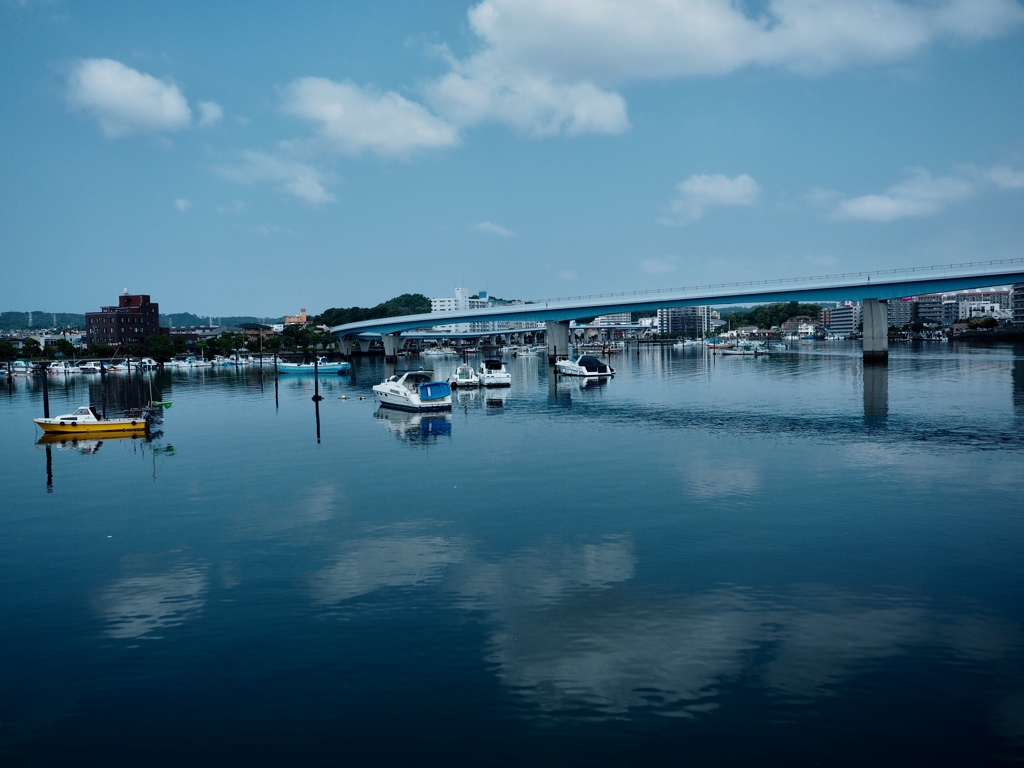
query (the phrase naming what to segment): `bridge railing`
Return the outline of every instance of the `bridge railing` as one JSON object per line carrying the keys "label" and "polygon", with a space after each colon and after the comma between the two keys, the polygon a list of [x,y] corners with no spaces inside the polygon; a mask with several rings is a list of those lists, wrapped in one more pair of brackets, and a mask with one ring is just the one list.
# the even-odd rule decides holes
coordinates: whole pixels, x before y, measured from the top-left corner
{"label": "bridge railing", "polygon": [[959,270],[1011,265],[1020,265],[1024,268],[1024,258],[1009,259],[960,263],[954,264],[829,274],[813,276],[699,285],[681,288],[667,288],[583,295],[526,301],[527,304],[580,301],[628,297],[656,296],[668,293],[704,292],[725,289],[759,287],[774,287],[782,285],[802,284],[827,281],[839,281],[859,279],[878,276],[912,276],[926,272],[935,273],[952,270]]}

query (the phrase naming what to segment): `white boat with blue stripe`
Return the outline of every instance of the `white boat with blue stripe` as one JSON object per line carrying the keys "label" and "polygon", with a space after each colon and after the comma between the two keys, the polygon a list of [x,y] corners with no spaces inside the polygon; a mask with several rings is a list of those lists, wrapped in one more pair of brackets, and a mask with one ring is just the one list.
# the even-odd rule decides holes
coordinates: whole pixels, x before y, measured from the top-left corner
{"label": "white boat with blue stripe", "polygon": [[445,381],[434,381],[432,370],[414,370],[391,376],[372,388],[382,407],[386,407],[415,412],[446,411],[452,408],[451,386]]}

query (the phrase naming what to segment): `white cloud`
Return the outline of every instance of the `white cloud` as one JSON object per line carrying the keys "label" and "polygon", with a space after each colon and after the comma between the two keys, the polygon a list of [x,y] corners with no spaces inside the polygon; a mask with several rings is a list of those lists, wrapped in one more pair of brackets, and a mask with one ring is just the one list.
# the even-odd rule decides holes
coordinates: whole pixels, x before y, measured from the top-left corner
{"label": "white cloud", "polygon": [[283,108],[286,113],[318,124],[320,134],[333,150],[353,155],[369,152],[382,156],[403,156],[418,150],[447,147],[457,144],[459,139],[456,127],[431,113],[428,109],[393,92],[379,92],[362,89],[350,83],[337,83],[325,78],[309,77],[293,81],[285,88]]}
{"label": "white cloud", "polygon": [[670,272],[675,270],[678,262],[677,257],[668,257],[662,259],[652,258],[648,258],[641,261],[641,271],[648,274],[661,274]]}
{"label": "white cloud", "polygon": [[206,127],[220,122],[223,118],[223,111],[218,103],[210,101],[202,101],[198,103],[198,108],[200,112],[199,125]]}
{"label": "white cloud", "polygon": [[279,182],[282,190],[316,207],[332,201],[336,198],[326,189],[323,175],[317,169],[305,163],[279,158],[263,152],[247,150],[241,153],[242,162],[234,166],[221,166],[216,169],[223,177],[242,183],[249,184],[261,182]]}
{"label": "white cloud", "polygon": [[71,105],[88,113],[98,122],[103,134],[111,139],[134,134],[152,134],[179,130],[188,126],[191,120],[191,111],[184,96],[175,84],[162,81],[110,59],[86,59],[78,62],[69,76],[67,98]]}
{"label": "white cloud", "polygon": [[934,177],[925,169],[914,169],[907,179],[891,187],[881,194],[871,194],[840,201],[833,212],[834,218],[884,222],[911,217],[924,217],[936,214],[948,206],[968,199],[975,194],[974,186],[963,178],[949,177]]}
{"label": "white cloud", "polygon": [[663,221],[663,223],[685,223],[701,219],[710,206],[752,206],[756,204],[760,190],[758,183],[748,175],[742,174],[734,178],[730,178],[722,174],[694,175],[677,185],[678,196],[668,204],[673,218]]}
{"label": "white cloud", "polygon": [[516,237],[516,233],[504,227],[490,222],[485,221],[476,224],[472,227],[474,231],[486,234],[507,238]]}
{"label": "white cloud", "polygon": [[939,40],[977,40],[999,36],[1024,22],[1024,9],[1014,0],[938,0],[926,4],[892,0],[769,0],[751,11],[752,4],[713,0],[484,0],[468,12],[471,28],[487,45],[487,52],[508,67],[525,66],[556,79],[607,82],[727,73],[748,65],[777,66],[804,71],[819,71],[902,59]]}
{"label": "white cloud", "polygon": [[460,126],[496,120],[532,136],[592,133],[618,134],[628,129],[625,100],[611,88],[628,82],[726,74],[751,66],[782,68],[808,74],[902,61],[939,42],[976,41],[1003,35],[1024,23],[1024,8],[1015,0],[934,0],[926,4],[901,0],[769,0],[755,4],[722,0],[483,0],[468,11],[469,26],[482,44],[478,52],[460,61],[449,56],[450,72],[426,87],[427,100],[435,110]]}
{"label": "white cloud", "polygon": [[183,212],[187,212],[194,206],[190,200],[182,198],[177,198],[174,202],[175,207],[178,211]]}
{"label": "white cloud", "polygon": [[456,66],[454,71],[427,87],[427,100],[437,111],[459,125],[472,125],[488,121],[504,123],[528,135],[536,137],[561,134],[576,135],[595,133],[620,134],[629,128],[625,102],[620,95],[599,88],[588,82],[560,83],[524,69],[504,69],[492,57],[482,56]]}
{"label": "white cloud", "polygon": [[1024,189],[1024,171],[1019,171],[1003,166],[997,166],[986,169],[972,169],[980,179],[1001,189],[1011,190]]}

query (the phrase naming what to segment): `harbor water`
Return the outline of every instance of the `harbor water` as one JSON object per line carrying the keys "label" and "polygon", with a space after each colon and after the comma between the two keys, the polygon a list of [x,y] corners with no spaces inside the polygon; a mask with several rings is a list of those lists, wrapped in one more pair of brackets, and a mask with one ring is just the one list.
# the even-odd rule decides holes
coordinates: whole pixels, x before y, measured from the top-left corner
{"label": "harbor water", "polygon": [[[893,345],[888,366],[865,367],[856,344],[803,343],[768,357],[721,357],[698,348],[634,346],[609,358],[617,374],[603,383],[555,377],[542,356],[510,359],[511,388],[456,393],[452,414],[422,416],[378,409],[371,388],[386,376],[382,359],[355,359],[350,376],[320,376],[317,403],[312,376],[272,377],[250,367],[48,378],[52,416],[90,402],[111,409],[150,400],[174,402],[150,437],[40,443],[43,393],[39,377],[20,377],[0,389],[0,617],[0,765],[226,765],[1000,765],[1024,762],[1024,345]],[[445,377],[460,360],[427,362]]]}

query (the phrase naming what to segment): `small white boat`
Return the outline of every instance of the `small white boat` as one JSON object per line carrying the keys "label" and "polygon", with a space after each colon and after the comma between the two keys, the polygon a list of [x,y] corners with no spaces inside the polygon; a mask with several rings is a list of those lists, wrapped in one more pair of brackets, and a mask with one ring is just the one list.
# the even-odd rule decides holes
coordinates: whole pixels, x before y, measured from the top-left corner
{"label": "small white boat", "polygon": [[80,373],[81,369],[77,365],[64,361],[53,361],[47,368],[47,373],[52,375],[67,374],[73,374]]}
{"label": "small white boat", "polygon": [[448,382],[451,387],[479,387],[481,383],[480,377],[472,365],[467,363],[463,363],[456,368],[452,375],[448,378]]}
{"label": "small white boat", "polygon": [[79,371],[82,373],[100,373],[102,369],[100,362],[94,361],[87,361],[79,364]]}
{"label": "small white boat", "polygon": [[452,405],[451,388],[448,382],[437,382],[433,380],[433,370],[416,370],[389,377],[380,384],[372,386],[381,406],[419,412],[451,410]]}
{"label": "small white boat", "polygon": [[721,355],[750,356],[768,355],[770,351],[768,347],[764,342],[750,341],[745,341],[737,344],[731,348],[721,350]]}
{"label": "small white boat", "polygon": [[567,358],[558,360],[555,365],[557,372],[562,375],[592,378],[607,377],[613,376],[615,372],[613,368],[605,362],[595,356],[584,354],[574,359]]}
{"label": "small white boat", "polygon": [[278,362],[277,367],[278,374],[311,374],[316,373],[320,374],[341,373],[347,372],[351,369],[351,364],[347,362],[328,362],[325,356],[318,356],[316,363],[300,363]]}
{"label": "small white boat", "polygon": [[512,379],[511,375],[507,370],[502,360],[495,358],[487,358],[480,364],[479,373],[480,384],[485,387],[496,387],[511,386]]}
{"label": "small white boat", "polygon": [[430,358],[436,358],[453,357],[458,356],[459,353],[451,346],[433,346],[422,349],[419,355]]}

